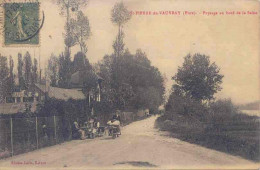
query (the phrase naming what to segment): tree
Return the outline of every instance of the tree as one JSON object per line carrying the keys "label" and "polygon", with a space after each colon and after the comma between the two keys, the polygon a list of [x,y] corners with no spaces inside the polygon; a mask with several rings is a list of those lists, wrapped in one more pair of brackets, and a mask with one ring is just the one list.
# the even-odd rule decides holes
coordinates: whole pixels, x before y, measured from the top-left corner
{"label": "tree", "polygon": [[13,72],[14,66],[14,62],[12,58],[12,56],[10,56],[9,59],[9,77],[8,88],[8,92],[11,93],[13,92],[15,84],[15,81],[14,80],[15,76]]}
{"label": "tree", "polygon": [[143,109],[148,108],[153,111],[156,111],[161,104],[163,104],[164,100],[165,87],[164,86],[164,81],[163,77],[157,67],[152,66],[150,60],[148,59],[146,54],[140,49],[139,48],[134,56],[133,68],[133,74],[130,81],[131,85],[133,88],[135,95],[132,101],[135,108],[141,108]]}
{"label": "tree", "polygon": [[32,84],[34,84],[38,82],[38,62],[36,58],[34,58],[32,68]]}
{"label": "tree", "polygon": [[83,87],[84,85],[83,90],[85,94],[90,94],[88,93],[92,90],[95,90],[97,86],[98,81],[97,76],[92,70],[91,71],[87,71],[85,72],[83,85]]}
{"label": "tree", "polygon": [[31,84],[32,82],[32,61],[31,56],[28,51],[27,51],[24,57],[24,77],[26,89],[27,87],[28,89]]}
{"label": "tree", "polygon": [[7,82],[9,73],[7,62],[7,58],[5,56],[1,56],[0,54],[0,103],[4,102],[5,98],[7,94],[7,84],[8,86]]}
{"label": "tree", "polygon": [[71,33],[74,39],[75,44],[79,44],[81,51],[84,55],[87,51],[86,40],[88,40],[91,33],[90,28],[88,17],[84,15],[82,11],[78,11],[77,15],[77,19],[74,19],[72,18],[69,25],[70,27]]}
{"label": "tree", "polygon": [[116,42],[115,40],[113,46],[115,53],[115,57],[118,57],[123,54],[124,46],[123,40],[124,34],[122,28],[124,24],[128,22],[131,18],[130,12],[128,11],[123,2],[120,2],[115,4],[111,12],[111,19],[112,23],[116,24],[118,27],[118,35],[116,39]]}
{"label": "tree", "polygon": [[131,54],[127,49],[124,53],[119,59],[118,57],[117,64],[114,58],[114,54],[104,56],[103,60],[98,64],[99,75],[104,78],[102,89],[103,93],[102,93],[111,104],[116,108],[124,109],[129,107],[137,109],[144,109],[148,108],[152,110],[156,110],[163,103],[164,99],[164,87],[163,78],[161,74],[157,68],[152,66],[150,61],[147,57],[146,54],[139,49],[135,55]]}
{"label": "tree", "polygon": [[223,75],[220,74],[220,70],[216,64],[214,63],[210,63],[209,56],[204,55],[200,54],[196,54],[192,56],[189,54],[184,58],[184,62],[181,68],[179,66],[177,74],[172,78],[177,83],[172,87],[175,89],[179,88],[178,89],[181,93],[187,96],[189,96],[193,99],[200,101],[204,101],[202,100],[208,101],[212,99],[213,99],[215,93],[221,90],[220,83],[221,85],[222,81]]}
{"label": "tree", "polygon": [[23,66],[24,68],[23,58],[21,53],[18,53],[18,68],[17,66],[18,74],[18,80],[20,88],[24,89],[25,87],[25,83],[24,78],[23,74],[24,76]]}
{"label": "tree", "polygon": [[51,86],[56,87],[58,85],[59,75],[59,59],[60,58],[56,57],[53,53],[48,61],[48,69],[51,83],[50,84]]}
{"label": "tree", "polygon": [[66,32],[65,35],[65,39],[64,41],[66,46],[65,51],[65,56],[68,55],[70,55],[70,48],[75,45],[75,39],[72,35],[71,32],[71,30],[72,32],[70,23],[71,17],[71,10],[72,12],[80,10],[80,8],[85,7],[87,4],[87,0],[57,0],[57,2],[60,7],[61,13],[59,14],[67,16],[66,17],[66,21],[65,28]]}
{"label": "tree", "polygon": [[88,59],[87,59],[85,54],[81,52],[78,52],[74,57],[73,64],[72,73],[73,73],[80,70],[88,70],[88,71],[92,69],[92,68],[91,64],[90,64]]}
{"label": "tree", "polygon": [[71,64],[72,66],[70,58],[68,56],[64,56],[62,53],[59,57],[59,73],[58,78],[59,76],[58,85],[60,87],[65,88],[69,86],[69,82],[71,74]]}

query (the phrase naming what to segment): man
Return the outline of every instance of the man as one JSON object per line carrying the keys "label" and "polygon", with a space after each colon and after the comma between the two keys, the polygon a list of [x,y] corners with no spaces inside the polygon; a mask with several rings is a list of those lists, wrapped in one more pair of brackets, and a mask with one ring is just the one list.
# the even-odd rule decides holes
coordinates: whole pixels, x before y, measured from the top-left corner
{"label": "man", "polygon": [[119,123],[118,130],[121,136],[121,128],[120,130],[121,119],[119,115],[120,111],[118,110],[117,110],[115,115],[113,115],[113,119],[112,117],[113,121],[117,121],[115,120],[119,121],[120,125]]}
{"label": "man", "polygon": [[83,130],[81,130],[77,122],[75,121],[73,124],[72,132],[73,138],[79,138],[83,140],[85,138],[85,134]]}
{"label": "man", "polygon": [[121,119],[119,115],[119,112],[121,111],[117,110],[115,116],[114,114],[112,119],[114,120],[118,120],[121,124]]}
{"label": "man", "polygon": [[97,118],[96,116],[94,119],[93,126],[96,132],[97,131],[99,135],[100,133],[100,128],[99,130],[100,124],[100,123]]}

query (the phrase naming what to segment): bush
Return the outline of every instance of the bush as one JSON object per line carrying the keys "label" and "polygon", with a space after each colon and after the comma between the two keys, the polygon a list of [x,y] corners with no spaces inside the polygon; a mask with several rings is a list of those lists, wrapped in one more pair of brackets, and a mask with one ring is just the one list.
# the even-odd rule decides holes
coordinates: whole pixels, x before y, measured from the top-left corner
{"label": "bush", "polygon": [[209,117],[213,122],[217,122],[221,123],[227,120],[229,120],[233,118],[238,112],[238,110],[232,102],[231,99],[223,99],[210,103],[209,112]]}
{"label": "bush", "polygon": [[211,102],[207,107],[204,105],[193,100],[179,96],[171,96],[168,102],[167,111],[165,115],[157,119],[156,126],[162,130],[173,132],[174,136],[182,140],[197,144],[225,152],[244,157],[248,159],[258,161],[260,160],[259,141],[259,117],[246,115],[239,111],[230,99],[224,99]]}
{"label": "bush", "polygon": [[166,115],[169,119],[173,119],[173,116],[176,114],[181,115],[195,119],[199,121],[205,121],[206,116],[208,111],[206,106],[200,102],[196,100],[190,98],[186,96],[183,96],[179,94],[173,92],[170,97],[168,102],[166,106]]}

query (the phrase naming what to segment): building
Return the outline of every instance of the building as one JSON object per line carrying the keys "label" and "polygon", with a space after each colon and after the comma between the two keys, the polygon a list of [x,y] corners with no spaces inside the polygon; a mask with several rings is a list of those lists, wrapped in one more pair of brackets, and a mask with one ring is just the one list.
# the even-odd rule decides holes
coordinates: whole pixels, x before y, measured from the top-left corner
{"label": "building", "polygon": [[12,114],[20,112],[24,112],[25,110],[29,108],[32,112],[36,111],[36,106],[39,100],[40,100],[39,95],[39,93],[31,89],[32,90],[24,90],[16,89],[12,94],[6,97],[5,98],[5,102],[0,104],[0,113],[7,114]]}
{"label": "building", "polygon": [[[13,93],[5,98],[5,102],[0,104],[0,113],[7,114],[12,114],[16,113],[23,112],[29,107],[32,112],[36,111],[38,101],[39,102],[45,100],[46,97],[53,98],[66,101],[70,99],[78,100],[82,100],[88,98],[90,107],[92,101],[96,101],[100,102],[101,98],[101,84],[103,80],[102,78],[92,71],[81,70],[74,73],[71,77],[70,84],[70,88],[66,89],[66,88],[51,87],[48,83],[44,84],[37,84],[31,85],[29,89],[27,90],[16,89]],[[94,82],[94,87],[89,90],[84,90],[87,81],[91,80],[95,81]]]}
{"label": "building", "polygon": [[49,98],[53,98],[67,101],[68,100],[70,99],[81,100],[86,98],[82,91],[83,90],[78,88],[68,89],[55,87],[43,85],[44,84],[35,84],[35,89],[36,87],[37,91],[41,91],[42,96],[43,95],[47,95]]}
{"label": "building", "polygon": [[[100,102],[101,100],[101,91],[103,79],[97,74],[94,71],[90,70],[91,71],[85,70],[82,70],[78,71],[73,74],[72,75],[70,81],[70,87],[73,88],[78,88],[83,89],[84,93],[89,100],[89,104],[91,99]],[[93,88],[91,88],[87,89],[88,86]]]}

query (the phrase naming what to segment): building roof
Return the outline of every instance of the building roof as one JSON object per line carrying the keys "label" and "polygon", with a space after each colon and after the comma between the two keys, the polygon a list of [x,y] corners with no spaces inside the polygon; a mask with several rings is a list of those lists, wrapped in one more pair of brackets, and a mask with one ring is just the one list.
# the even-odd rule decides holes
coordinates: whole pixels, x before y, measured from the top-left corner
{"label": "building roof", "polygon": [[77,71],[71,75],[70,83],[71,87],[83,87],[84,81],[86,81],[87,77],[93,76],[91,77],[95,78],[98,81],[103,81],[103,78],[101,77],[95,72],[91,70],[79,70],[81,71]]}
{"label": "building roof", "polygon": [[54,87],[50,86],[46,88],[46,86],[41,84],[35,84],[40,90],[44,92],[48,92],[48,96],[51,98],[54,98],[62,100],[74,99],[76,100],[85,99],[85,95],[83,93],[81,89],[69,89]]}

